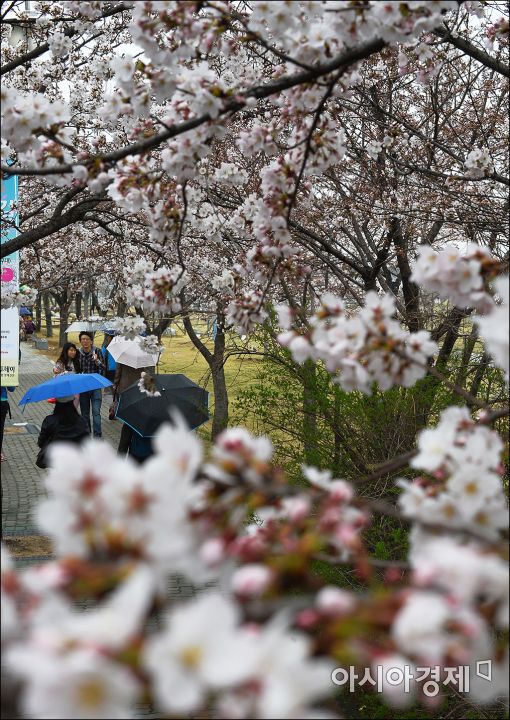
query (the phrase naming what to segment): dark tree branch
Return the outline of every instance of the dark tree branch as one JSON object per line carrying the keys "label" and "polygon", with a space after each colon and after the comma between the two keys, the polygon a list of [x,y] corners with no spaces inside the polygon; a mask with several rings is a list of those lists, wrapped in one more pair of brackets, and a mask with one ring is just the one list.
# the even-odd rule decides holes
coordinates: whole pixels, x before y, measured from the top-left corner
{"label": "dark tree branch", "polygon": [[510,77],[510,71],[509,67],[500,61],[474,45],[466,39],[456,35],[452,35],[448,28],[445,26],[434,29],[434,34],[441,38],[490,69],[506,77]]}
{"label": "dark tree branch", "polygon": [[[0,76],[7,74],[22,65],[28,63],[42,55],[49,50],[49,43],[43,43],[32,50],[16,58],[10,62],[3,65],[0,69]],[[105,11],[98,19],[104,19],[124,11],[132,8],[132,4],[128,3],[121,3]],[[69,27],[64,30],[64,35],[68,37],[72,37],[76,34],[76,30],[72,27]]]}
{"label": "dark tree branch", "polygon": [[[94,209],[100,202],[104,202],[105,198],[101,197],[93,197],[76,204],[65,213],[61,214],[62,205],[64,198],[59,205],[61,207],[59,212],[54,213],[51,219],[43,223],[37,227],[22,233],[1,245],[1,253],[0,257],[3,258],[12,253],[22,249],[63,229],[83,219],[86,213]],[[67,198],[65,205],[69,200]]]}
{"label": "dark tree branch", "polygon": [[400,220],[394,216],[391,222],[391,232],[396,252],[397,260],[401,278],[406,312],[406,320],[408,327],[411,332],[418,332],[420,328],[419,315],[419,290],[417,285],[410,279],[412,273],[408,257],[408,251],[407,244],[403,235]]}
{"label": "dark tree branch", "polygon": [[[351,65],[380,51],[387,45],[382,39],[375,39],[365,44],[342,53],[332,60],[317,66],[312,71],[305,71],[282,77],[272,83],[253,87],[243,94],[242,99],[227,100],[219,115],[237,112],[246,106],[246,98],[264,99],[278,93],[296,86],[312,82],[323,76],[335,71],[342,67]],[[112,164],[130,155],[138,155],[150,151],[158,146],[163,142],[202,125],[211,120],[211,116],[207,113],[183,123],[171,126],[166,130],[159,134],[125,147],[103,156],[96,156],[90,159],[89,164],[99,159],[106,164]],[[47,168],[23,168],[1,165],[2,172],[20,175],[42,175],[70,173],[77,164],[87,166],[87,162],[83,162]]]}

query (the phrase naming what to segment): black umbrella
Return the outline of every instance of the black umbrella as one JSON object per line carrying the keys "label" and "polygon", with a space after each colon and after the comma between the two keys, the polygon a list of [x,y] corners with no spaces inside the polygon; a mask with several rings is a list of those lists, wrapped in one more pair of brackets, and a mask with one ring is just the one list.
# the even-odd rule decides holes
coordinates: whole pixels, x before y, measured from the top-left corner
{"label": "black umbrella", "polygon": [[153,437],[162,423],[171,421],[169,413],[174,408],[178,410],[186,421],[191,429],[195,429],[209,419],[208,404],[208,392],[182,374],[164,374],[153,376],[154,384],[161,395],[157,397],[152,397],[140,391],[137,382],[132,385],[120,394],[116,416],[143,437]]}

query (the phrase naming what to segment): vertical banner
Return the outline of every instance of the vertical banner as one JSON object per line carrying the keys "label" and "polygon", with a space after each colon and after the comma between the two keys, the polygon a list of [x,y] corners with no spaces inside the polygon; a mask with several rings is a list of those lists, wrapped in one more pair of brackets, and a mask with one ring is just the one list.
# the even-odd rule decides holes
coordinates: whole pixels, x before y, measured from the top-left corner
{"label": "vertical banner", "polygon": [[[19,384],[18,378],[19,364],[19,311],[17,307],[2,309],[0,321],[1,335],[0,349],[1,353],[1,386],[15,386]],[[4,176],[2,184],[1,202],[2,212],[2,219],[7,221],[1,227],[1,240],[2,244],[16,236],[17,232],[16,228],[11,226],[11,222],[17,225],[18,216],[14,205],[18,200],[18,176]],[[19,289],[19,252],[15,252],[1,260],[1,293]]]}

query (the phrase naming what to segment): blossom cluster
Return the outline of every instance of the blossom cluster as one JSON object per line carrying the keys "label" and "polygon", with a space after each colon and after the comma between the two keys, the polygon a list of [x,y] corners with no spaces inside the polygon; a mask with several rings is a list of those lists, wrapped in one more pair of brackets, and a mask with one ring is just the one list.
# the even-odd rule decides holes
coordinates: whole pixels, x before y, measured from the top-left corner
{"label": "blossom cluster", "polygon": [[114,328],[116,333],[123,336],[127,339],[132,340],[140,336],[140,333],[146,331],[146,325],[142,318],[138,316],[121,318],[115,322]]}
{"label": "blossom cluster", "polygon": [[161,397],[161,393],[157,389],[155,385],[152,377],[146,372],[142,372],[138,383],[138,387],[141,393],[145,394],[150,397]]}
{"label": "blossom cluster", "polygon": [[[367,293],[364,308],[355,315],[349,316],[342,300],[329,293],[321,298],[321,307],[310,320],[311,331],[305,334],[289,328],[278,336],[279,342],[290,351],[295,361],[301,363],[308,359],[322,360],[330,373],[334,374],[334,381],[339,383],[346,391],[357,389],[369,394],[375,381],[383,391],[397,384],[409,387],[426,374],[428,358],[437,352],[438,348],[427,331],[411,333],[403,329],[400,323],[394,319],[395,301],[390,295],[380,296],[374,291]],[[289,322],[292,316],[284,309],[280,309],[280,317]]]}
{"label": "blossom cluster", "polygon": [[156,270],[147,269],[140,274],[140,263],[133,271],[126,269],[124,274],[127,282],[126,297],[127,301],[135,306],[151,312],[155,311],[167,313],[176,313],[182,308],[178,295],[188,282],[187,274],[178,265],[172,268],[162,267]]}
{"label": "blossom cluster", "polygon": [[501,477],[501,457],[503,445],[498,434],[489,428],[472,420],[467,407],[451,407],[444,410],[436,428],[423,430],[418,436],[418,453],[411,462],[412,467],[426,472],[432,478],[427,482],[423,477],[411,483],[402,480],[398,483],[405,490],[399,501],[404,512],[408,516],[424,521],[434,518],[438,523],[453,528],[470,528],[490,538],[497,538],[502,530],[509,526]]}
{"label": "blossom cluster", "polygon": [[233,273],[227,269],[224,269],[220,275],[216,275],[212,278],[211,283],[212,287],[216,290],[224,294],[231,294],[233,288],[235,284],[235,277]]}
{"label": "blossom cluster", "polygon": [[494,263],[489,250],[470,243],[463,254],[456,246],[451,246],[438,252],[429,246],[422,246],[418,248],[418,256],[413,269],[411,279],[430,292],[437,293],[440,297],[449,299],[460,307],[474,307],[486,313],[493,304],[490,295],[486,292],[484,284],[484,272],[492,268]]}
{"label": "blossom cluster", "polygon": [[[248,718],[331,716],[314,705],[332,695],[331,670],[347,657],[366,667],[377,663],[387,667],[466,664],[498,654],[485,618],[489,608],[504,629],[508,571],[498,556],[473,545],[412,531],[411,565],[414,569],[411,586],[393,581],[379,594],[360,595],[328,584],[309,569],[314,557],[354,565],[359,577],[373,583],[362,538],[370,517],[350,484],[314,467],[302,467],[309,488],[292,489],[271,462],[273,449],[269,440],[236,427],[221,434],[207,463],[200,442],[177,416],[154,437],[155,453],[142,467],[119,457],[107,444],[90,439],[83,448],[63,444],[52,447],[46,484],[49,496],[41,500],[36,515],[39,528],[51,537],[57,560],[16,573],[7,556],[2,564],[2,634],[5,670],[24,684],[21,710],[28,716],[133,718],[133,707],[145,694],[159,711],[171,717],[212,709],[217,716]],[[415,464],[450,468],[469,461],[471,441],[487,448],[487,474],[499,460],[500,444],[459,411],[455,424],[451,417],[441,421],[471,434],[462,444],[460,435],[434,464],[422,442]],[[199,588],[198,597],[175,604],[163,592],[169,573],[181,573]],[[423,686],[413,683],[410,694],[391,685],[383,688],[387,702],[400,708],[424,696]],[[494,685],[471,688],[471,700],[486,702],[505,690],[500,678]],[[95,599],[92,609],[78,611],[75,601]],[[164,615],[154,624],[151,613],[164,607]],[[502,679],[505,663],[494,663]]]}
{"label": "blossom cluster", "polygon": [[226,323],[228,327],[233,327],[237,333],[241,335],[246,334],[252,331],[256,325],[262,324],[267,317],[267,313],[263,307],[264,300],[261,292],[257,290],[253,290],[245,292],[231,301],[227,307],[226,316]]}
{"label": "blossom cluster", "polygon": [[32,306],[35,302],[38,292],[37,290],[26,285],[22,285],[19,289],[8,289],[10,287],[2,288],[1,299],[1,305],[2,309],[7,309],[11,307],[15,307]]}
{"label": "blossom cluster", "polygon": [[[154,441],[156,454],[142,468],[118,457],[108,445],[91,440],[81,449],[63,445],[52,448],[47,484],[49,497],[41,502],[37,512],[38,526],[51,537],[59,560],[15,578],[7,561],[2,567],[3,641],[9,640],[6,663],[11,673],[24,680],[23,709],[28,714],[52,712],[58,717],[132,717],[132,703],[143,693],[139,675],[144,674],[156,706],[166,714],[199,711],[204,704],[220,702],[218,708],[240,708],[240,717],[297,717],[308,710],[308,704],[330,694],[331,659],[312,657],[312,641],[296,630],[288,614],[276,615],[273,622],[242,622],[240,599],[260,596],[283,571],[266,569],[257,562],[247,563],[230,577],[231,593],[208,592],[183,606],[170,609],[164,626],[150,630],[144,625],[166,573],[179,571],[195,582],[212,574],[211,549],[204,530],[218,514],[218,530],[228,522],[232,530],[215,540],[222,545],[227,566],[244,558],[261,559],[284,530],[280,523],[291,517],[305,532],[310,503],[291,497],[279,516],[247,534],[243,515],[234,510],[241,477],[249,487],[263,487],[270,474],[271,445],[265,438],[253,438],[245,431],[225,431],[208,465],[203,468],[203,480],[196,484],[202,461],[202,445],[176,417],[173,425],[161,429]],[[353,493],[345,483],[339,488],[332,482],[320,513],[322,533],[346,550],[363,525],[361,512],[347,509]],[[77,614],[67,593],[87,585],[87,562],[107,562],[107,575],[94,581],[118,586],[98,608]],[[233,495],[207,497],[213,483],[221,482],[230,477]],[[354,523],[350,532],[340,530]]]}
{"label": "blossom cluster", "polygon": [[2,84],[1,94],[2,116],[2,137],[7,141],[11,148],[21,151],[38,150],[42,143],[36,138],[41,129],[46,129],[49,133],[51,127],[56,135],[62,126],[70,119],[70,109],[63,101],[57,100],[53,102],[49,100],[41,93],[35,93],[30,95],[21,93],[15,89]]}
{"label": "blossom cluster", "polygon": [[139,341],[142,349],[149,354],[155,355],[163,352],[164,348],[160,343],[158,337],[155,335],[146,335],[148,336],[141,337]]}
{"label": "blossom cluster", "polygon": [[[480,422],[473,422],[467,408],[451,407],[443,412],[436,428],[422,431],[418,439],[418,452],[411,462],[412,467],[427,472],[428,478],[420,477],[412,482],[400,479],[397,483],[404,491],[398,501],[405,515],[417,521],[410,534],[410,559],[414,589],[407,596],[406,601],[393,623],[392,634],[402,656],[401,664],[418,665],[425,660],[442,668],[451,663],[467,665],[471,678],[470,696],[482,703],[491,702],[507,693],[508,654],[501,659],[490,624],[507,633],[508,627],[508,566],[500,552],[489,553],[483,542],[496,543],[508,529],[507,503],[503,488],[501,458],[503,446],[498,434]],[[492,664],[491,682],[481,680],[475,669],[480,657],[487,658]],[[450,536],[448,530],[457,531],[457,536]],[[445,630],[455,628],[453,634]]]}
{"label": "blossom cluster", "polygon": [[493,284],[493,290],[500,299],[497,304],[486,288],[486,281],[499,271],[500,264],[485,248],[471,244],[463,255],[455,246],[438,252],[429,247],[420,247],[411,278],[427,291],[436,293],[441,297],[449,299],[459,307],[471,307],[478,310],[475,321],[479,327],[481,336],[486,343],[488,351],[492,355],[498,366],[504,370],[508,382],[510,372],[509,357],[509,331],[508,327],[509,291],[508,275],[497,278]]}
{"label": "blossom cluster", "polygon": [[491,175],[494,171],[494,167],[493,162],[488,150],[485,148],[475,148],[474,150],[470,151],[465,160],[466,177],[476,179]]}
{"label": "blossom cluster", "polygon": [[510,336],[509,323],[510,300],[509,297],[509,275],[498,278],[494,282],[494,288],[500,299],[499,304],[493,306],[488,314],[484,316],[478,315],[474,317],[479,329],[480,334],[486,344],[488,350],[496,362],[497,366],[504,370],[507,382],[510,382],[510,355],[509,340]]}

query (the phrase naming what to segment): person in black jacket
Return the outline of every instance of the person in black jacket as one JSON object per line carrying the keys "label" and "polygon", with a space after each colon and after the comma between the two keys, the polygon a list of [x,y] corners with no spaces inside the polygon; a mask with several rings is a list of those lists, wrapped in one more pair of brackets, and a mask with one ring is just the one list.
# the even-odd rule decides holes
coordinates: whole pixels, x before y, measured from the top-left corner
{"label": "person in black jacket", "polygon": [[50,444],[54,442],[70,442],[76,444],[81,444],[85,439],[89,437],[89,431],[87,421],[77,411],[72,396],[57,399],[53,413],[45,418],[43,421],[38,439],[38,445],[41,450],[38,456],[36,463],[38,467],[47,468],[47,462],[46,451]]}

